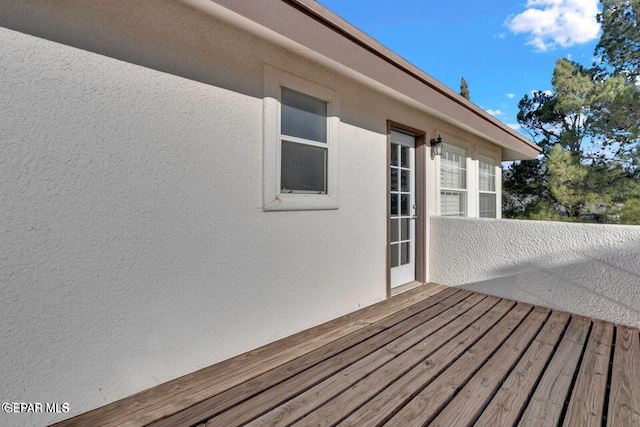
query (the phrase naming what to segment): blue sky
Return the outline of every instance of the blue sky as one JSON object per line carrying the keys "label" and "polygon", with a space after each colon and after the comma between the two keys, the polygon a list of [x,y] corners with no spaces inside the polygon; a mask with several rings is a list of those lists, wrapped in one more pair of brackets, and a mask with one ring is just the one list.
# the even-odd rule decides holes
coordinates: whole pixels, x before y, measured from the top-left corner
{"label": "blue sky", "polygon": [[599,38],[599,27],[595,19],[600,7],[599,0],[524,0],[518,1],[496,0],[485,2],[470,0],[447,2],[431,0],[318,0],[326,7],[457,92],[463,75],[470,85],[471,101],[490,112],[499,119],[515,128],[518,101],[531,90],[551,90],[551,77],[557,57],[567,57],[588,66],[594,62],[594,48]]}

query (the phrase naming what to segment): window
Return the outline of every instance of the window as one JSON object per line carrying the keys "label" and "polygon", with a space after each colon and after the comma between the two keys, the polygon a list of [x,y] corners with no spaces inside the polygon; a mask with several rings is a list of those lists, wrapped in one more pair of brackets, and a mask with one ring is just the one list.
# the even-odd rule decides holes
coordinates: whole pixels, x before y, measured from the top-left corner
{"label": "window", "polygon": [[265,80],[264,84],[263,115],[264,136],[263,181],[263,210],[304,210],[337,209],[339,204],[338,189],[339,104],[335,91],[279,69],[266,65],[264,69]]}
{"label": "window", "polygon": [[327,102],[305,95],[283,87],[281,91],[281,136],[280,189],[282,193],[306,193],[327,194]]}
{"label": "window", "polygon": [[466,150],[453,146],[445,144],[444,148],[440,161],[440,175],[441,199],[440,214],[443,216],[467,216],[467,191]]}
{"label": "window", "polygon": [[479,182],[479,216],[487,218],[497,218],[497,209],[496,175],[495,169],[496,169],[495,160],[491,158],[483,156],[479,156],[478,160]]}

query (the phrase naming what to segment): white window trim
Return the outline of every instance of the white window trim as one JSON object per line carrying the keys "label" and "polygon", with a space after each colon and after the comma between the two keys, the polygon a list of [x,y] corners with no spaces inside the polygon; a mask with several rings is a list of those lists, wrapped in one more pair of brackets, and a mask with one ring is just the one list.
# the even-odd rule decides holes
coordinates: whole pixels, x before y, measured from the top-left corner
{"label": "white window trim", "polygon": [[[460,145],[449,143],[445,143],[445,148],[448,146],[465,152],[465,174],[466,180],[464,189],[459,188],[445,187],[442,186],[441,181],[442,161],[441,156],[438,157],[437,172],[438,194],[437,207],[439,216],[445,216],[442,211],[441,202],[442,204],[442,193],[447,192],[460,193],[464,194],[465,200],[465,213],[464,217],[470,217],[470,211],[469,189],[470,183],[470,165],[469,148],[465,145]],[[446,137],[450,140],[453,138],[448,136]],[[445,215],[449,217],[453,215]]]}
{"label": "white window trim", "polygon": [[[331,89],[309,81],[295,75],[268,65],[264,65],[263,116],[263,210],[268,211],[307,210],[316,210],[337,209],[339,205],[339,130],[340,126],[339,111],[339,97],[337,92]],[[280,119],[281,110],[280,105],[282,86],[309,96],[317,98],[327,102],[327,194],[284,193],[280,192],[280,148],[281,144]]]}
{"label": "white window trim", "polygon": [[[495,195],[496,203],[495,209],[496,215],[495,219],[501,218],[502,203],[501,198],[501,169],[498,157],[494,154],[490,154],[482,152],[479,152],[477,158],[477,172],[478,194],[491,194]],[[495,191],[480,190],[480,164],[483,157],[493,162],[494,170],[494,183]],[[480,217],[480,198],[478,195],[477,208],[478,217]]]}

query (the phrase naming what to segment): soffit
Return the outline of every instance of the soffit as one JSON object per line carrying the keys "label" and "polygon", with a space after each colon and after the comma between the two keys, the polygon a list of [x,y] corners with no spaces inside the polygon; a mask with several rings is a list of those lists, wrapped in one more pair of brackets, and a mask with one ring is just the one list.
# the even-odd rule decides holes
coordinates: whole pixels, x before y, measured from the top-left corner
{"label": "soffit", "polygon": [[414,107],[502,147],[503,160],[513,160],[535,158],[541,150],[537,146],[509,127],[380,44],[313,0],[269,0],[251,1],[229,0],[181,0],[182,3],[223,20],[312,60]]}

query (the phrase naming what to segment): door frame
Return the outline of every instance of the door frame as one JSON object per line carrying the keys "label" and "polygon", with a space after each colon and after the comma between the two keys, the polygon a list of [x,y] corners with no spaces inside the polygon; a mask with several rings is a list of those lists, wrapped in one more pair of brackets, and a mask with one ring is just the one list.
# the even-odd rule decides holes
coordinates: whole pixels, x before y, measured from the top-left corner
{"label": "door frame", "polygon": [[426,162],[428,149],[426,143],[426,132],[389,120],[387,120],[386,169],[387,184],[386,189],[386,210],[387,234],[385,254],[386,254],[386,292],[387,298],[391,296],[390,240],[391,236],[390,231],[391,223],[390,219],[391,209],[390,202],[391,180],[391,130],[396,129],[412,135],[416,138],[415,159],[415,189],[416,211],[417,217],[415,227],[415,280],[425,284],[426,280],[426,220],[425,216],[426,212]]}

